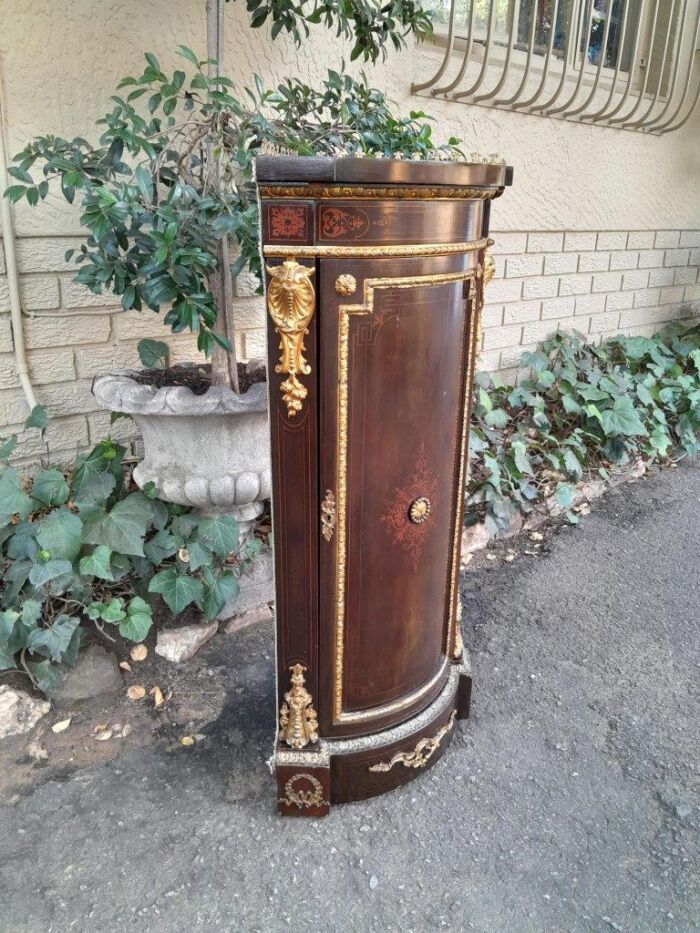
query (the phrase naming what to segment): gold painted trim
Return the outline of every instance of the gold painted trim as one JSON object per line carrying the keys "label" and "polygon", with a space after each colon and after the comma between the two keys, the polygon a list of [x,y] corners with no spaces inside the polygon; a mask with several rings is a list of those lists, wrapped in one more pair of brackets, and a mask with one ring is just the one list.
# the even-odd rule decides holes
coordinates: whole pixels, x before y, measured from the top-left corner
{"label": "gold painted trim", "polygon": [[301,265],[292,258],[277,266],[266,266],[270,279],[267,291],[267,304],[269,313],[274,323],[276,332],[281,338],[280,346],[281,354],[280,361],[275,368],[276,373],[287,375],[280,388],[290,419],[302,410],[303,402],[309,391],[298,379],[298,374],[309,375],[312,370],[305,357],[304,339],[315,310],[315,293],[311,278],[316,269]]}
{"label": "gold painted trim", "polygon": [[385,186],[381,187],[326,185],[315,184],[301,185],[272,185],[260,184],[259,189],[261,198],[278,199],[284,198],[291,199],[305,198],[355,200],[479,200],[483,201],[498,198],[503,194],[504,186],[487,187],[421,186],[410,187],[404,186]]}
{"label": "gold painted trim", "polygon": [[461,254],[483,250],[494,243],[491,239],[485,238],[475,241],[439,244],[377,245],[327,245],[323,244],[311,245],[268,244],[263,247],[264,256],[272,258],[313,258],[317,257],[336,258],[374,258],[430,256]]}
{"label": "gold painted trim", "polygon": [[454,725],[456,718],[456,710],[453,710],[447,723],[432,738],[424,737],[417,744],[412,752],[398,752],[387,762],[382,762],[369,766],[369,772],[389,772],[398,762],[407,768],[424,768],[430,759],[437,750],[445,736],[450,732]]}
{"label": "gold painted trim", "polygon": [[304,748],[308,743],[314,743],[318,741],[318,729],[317,714],[313,707],[312,695],[305,688],[305,679],[303,673],[307,668],[298,663],[290,666],[292,687],[284,696],[284,701],[280,710],[279,728],[280,732],[280,740],[293,748],[298,749]]}
{"label": "gold painted trim", "polygon": [[[350,319],[352,315],[373,315],[375,290],[383,288],[398,288],[403,289],[470,281],[470,334],[467,387],[471,381],[475,316],[473,312],[476,299],[475,281],[483,275],[483,267],[479,263],[475,268],[461,272],[429,274],[421,276],[365,279],[363,290],[363,304],[339,305],[338,343],[337,454],[336,516],[335,657],[334,684],[334,722],[338,724],[378,718],[415,703],[439,681],[450,658],[450,649],[454,642],[454,611],[459,565],[459,552],[461,537],[460,510],[455,522],[452,575],[450,583],[449,610],[444,664],[434,677],[412,694],[397,701],[364,711],[343,712],[343,686],[345,631],[345,605],[347,542],[346,518],[347,500],[348,387]],[[468,397],[465,398],[460,455],[458,494],[463,495],[465,462]],[[483,240],[478,242],[486,245],[489,241]]]}

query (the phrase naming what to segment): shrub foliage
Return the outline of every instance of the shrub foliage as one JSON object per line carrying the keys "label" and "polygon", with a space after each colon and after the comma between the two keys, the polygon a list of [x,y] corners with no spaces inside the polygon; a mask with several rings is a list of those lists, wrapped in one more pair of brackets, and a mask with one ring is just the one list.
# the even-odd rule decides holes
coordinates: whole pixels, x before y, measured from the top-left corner
{"label": "shrub foliage", "polygon": [[531,373],[515,387],[487,374],[478,374],[471,437],[472,464],[468,503],[472,515],[483,515],[492,534],[507,527],[515,511],[529,513],[538,503],[553,495],[572,522],[577,520],[571,509],[575,483],[585,475],[605,479],[640,458],[649,461],[666,460],[676,452],[692,455],[699,450],[700,408],[700,327],[675,327],[669,332],[651,337],[617,337],[600,345],[588,344],[581,337],[558,334],[544,343],[537,352],[524,354],[521,363]]}

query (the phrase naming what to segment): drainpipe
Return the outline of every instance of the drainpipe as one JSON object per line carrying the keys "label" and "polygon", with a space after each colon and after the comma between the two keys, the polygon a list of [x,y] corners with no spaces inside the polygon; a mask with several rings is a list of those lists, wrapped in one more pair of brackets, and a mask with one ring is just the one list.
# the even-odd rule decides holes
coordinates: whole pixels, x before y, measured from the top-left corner
{"label": "drainpipe", "polygon": [[5,137],[6,113],[1,72],[0,75],[0,228],[2,232],[10,299],[11,321],[17,373],[30,411],[38,404],[30,378],[25,349],[21,301],[15,243],[12,207],[8,198],[1,196],[9,185],[7,170],[7,151]]}

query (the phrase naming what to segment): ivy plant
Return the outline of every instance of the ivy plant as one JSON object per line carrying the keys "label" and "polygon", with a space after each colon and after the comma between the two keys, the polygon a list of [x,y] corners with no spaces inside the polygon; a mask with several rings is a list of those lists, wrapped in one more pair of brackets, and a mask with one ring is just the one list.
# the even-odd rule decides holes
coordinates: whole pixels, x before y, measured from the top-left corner
{"label": "ivy plant", "polygon": [[700,449],[700,327],[676,326],[651,338],[620,336],[596,346],[575,335],[556,334],[534,353],[524,353],[521,364],[530,374],[517,385],[506,385],[494,375],[477,374],[471,440],[471,477],[468,489],[468,515],[471,521],[483,515],[492,534],[507,527],[516,511],[526,514],[552,495],[572,523],[578,519],[571,510],[576,482],[587,476],[605,479],[642,457],[645,461],[663,461],[674,455],[693,455]]}
{"label": "ivy plant", "polygon": [[18,670],[27,675],[35,686],[51,696],[60,683],[64,669],[74,664],[86,626],[95,625],[106,639],[114,640],[117,633],[124,639],[137,642],[145,639],[152,625],[152,602],[162,599],[174,615],[194,604],[206,618],[213,618],[238,591],[238,578],[259,549],[261,543],[253,538],[240,551],[237,524],[231,516],[200,518],[187,508],[159,500],[152,483],[135,492],[124,481],[123,448],[108,438],[77,459],[69,470],[43,469],[29,481],[7,464],[16,439],[9,439],[0,450],[0,672]]}

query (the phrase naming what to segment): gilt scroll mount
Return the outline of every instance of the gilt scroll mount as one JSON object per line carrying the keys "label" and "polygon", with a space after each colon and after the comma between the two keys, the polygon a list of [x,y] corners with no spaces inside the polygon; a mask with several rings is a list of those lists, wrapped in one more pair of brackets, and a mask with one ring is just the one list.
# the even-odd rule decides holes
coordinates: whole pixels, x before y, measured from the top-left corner
{"label": "gilt scroll mount", "polygon": [[316,269],[305,267],[292,258],[277,266],[265,266],[270,278],[267,297],[268,310],[280,339],[280,361],[275,367],[276,372],[287,376],[280,386],[288,417],[295,417],[301,410],[309,389],[299,380],[299,375],[310,375],[311,367],[305,357],[304,339],[315,310],[315,291],[311,279]]}

